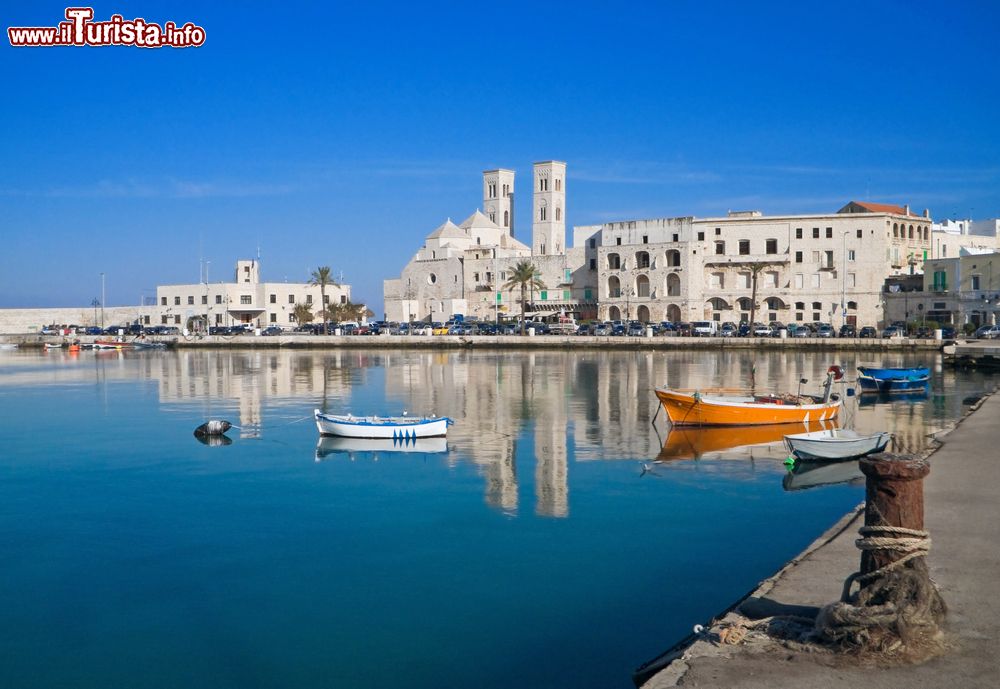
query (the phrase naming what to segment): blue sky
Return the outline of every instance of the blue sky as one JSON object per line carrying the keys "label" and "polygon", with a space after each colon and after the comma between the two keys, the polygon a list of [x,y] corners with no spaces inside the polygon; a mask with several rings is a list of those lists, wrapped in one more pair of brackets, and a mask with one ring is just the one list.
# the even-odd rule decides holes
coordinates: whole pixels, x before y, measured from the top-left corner
{"label": "blue sky", "polygon": [[[996,38],[999,3],[710,3],[704,2],[300,3],[242,3],[118,2],[94,4],[99,21],[117,13],[161,23],[193,21],[208,31],[204,47],[182,50],[116,47],[26,49],[0,45],[0,306],[87,306],[100,290],[99,272],[107,273],[107,304],[135,304],[158,284],[198,281],[200,257],[210,260],[210,280],[229,278],[236,259],[262,253],[265,279],[300,281],[317,265],[330,265],[354,287],[355,297],[381,310],[382,279],[397,275],[429,231],[448,217],[461,220],[481,204],[481,170],[503,165],[518,172],[517,228],[528,233],[531,162],[553,158],[568,161],[568,226],[628,218],[719,214],[748,207],[771,213],[830,212],[852,198],[929,207],[934,217],[1000,217],[1000,47]],[[0,4],[3,27],[57,25],[67,5],[43,1]]]}

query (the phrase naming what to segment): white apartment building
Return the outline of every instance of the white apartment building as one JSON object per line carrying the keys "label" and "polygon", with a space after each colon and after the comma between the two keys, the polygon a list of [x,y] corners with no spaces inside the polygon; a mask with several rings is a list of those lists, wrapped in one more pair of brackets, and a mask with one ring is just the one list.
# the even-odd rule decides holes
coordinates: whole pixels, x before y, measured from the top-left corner
{"label": "white apartment building", "polygon": [[[300,303],[312,306],[312,312],[317,319],[321,310],[321,289],[309,283],[261,282],[259,260],[237,260],[233,282],[206,282],[190,284],[158,286],[156,290],[156,305],[151,314],[145,316],[148,324],[164,324],[185,327],[191,320],[206,322],[210,326],[226,326],[246,324],[258,327],[273,325],[287,327],[297,325],[293,313],[296,304]],[[350,301],[351,289],[349,285],[327,285],[325,290],[326,304],[343,304]]]}

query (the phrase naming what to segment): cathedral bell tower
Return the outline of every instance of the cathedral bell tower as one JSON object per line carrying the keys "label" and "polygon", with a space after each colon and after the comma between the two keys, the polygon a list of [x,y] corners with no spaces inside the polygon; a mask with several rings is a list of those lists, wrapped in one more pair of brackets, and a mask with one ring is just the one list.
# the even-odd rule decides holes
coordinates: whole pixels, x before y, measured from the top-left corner
{"label": "cathedral bell tower", "polygon": [[565,181],[566,163],[557,160],[534,163],[534,178],[532,244],[532,255],[551,255],[564,253],[566,248],[565,213]]}
{"label": "cathedral bell tower", "polygon": [[514,218],[514,172],[506,169],[496,169],[483,172],[483,213],[500,228],[506,234],[513,236]]}

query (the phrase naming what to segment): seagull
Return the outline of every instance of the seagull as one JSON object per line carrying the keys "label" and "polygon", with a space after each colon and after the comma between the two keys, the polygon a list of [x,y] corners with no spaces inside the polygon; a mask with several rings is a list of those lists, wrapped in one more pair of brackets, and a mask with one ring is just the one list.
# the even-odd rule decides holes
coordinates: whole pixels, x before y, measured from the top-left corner
{"label": "seagull", "polygon": [[642,462],[642,469],[640,473],[640,477],[641,477],[648,473],[657,476],[658,474],[650,467],[648,463]]}

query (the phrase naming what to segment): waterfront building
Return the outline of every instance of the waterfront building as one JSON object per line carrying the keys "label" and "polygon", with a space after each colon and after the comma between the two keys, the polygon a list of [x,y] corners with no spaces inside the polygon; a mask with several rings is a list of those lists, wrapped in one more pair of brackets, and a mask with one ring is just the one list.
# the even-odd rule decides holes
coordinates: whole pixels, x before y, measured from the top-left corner
{"label": "waterfront building", "polygon": [[994,219],[981,220],[983,221],[963,220],[948,220],[932,224],[932,249],[931,258],[953,258],[963,255],[994,252],[1000,249],[998,238],[1000,227],[1000,220]]}
{"label": "waterfront building", "polygon": [[[309,305],[316,321],[320,320],[321,289],[308,283],[266,282],[261,281],[261,265],[258,259],[237,260],[233,281],[206,282],[157,286],[155,300],[132,306],[101,307],[96,301],[93,306],[69,308],[0,309],[0,333],[21,333],[38,332],[42,326],[49,324],[71,324],[77,327],[126,325],[136,323],[146,326],[167,325],[182,329],[191,327],[247,325],[257,329],[275,325],[287,329],[296,325],[293,313],[296,303]],[[325,289],[327,305],[351,302],[351,286],[346,284],[330,284]]]}
{"label": "waterfront building", "polygon": [[[484,214],[477,211],[459,226],[448,221],[432,232],[398,277],[384,281],[385,314],[389,320],[447,320],[453,313],[485,320],[520,314],[519,291],[502,289],[516,262],[529,258],[546,287],[530,294],[529,316],[564,313],[583,319],[636,320],[644,322],[705,320],[726,321],[770,321],[868,325],[883,324],[882,287],[886,276],[919,273],[931,252],[931,220],[929,210],[918,216],[906,206],[851,201],[834,213],[768,216],[759,211],[730,212],[718,218],[679,217],[629,220],[574,227],[572,247],[566,243],[566,163],[550,161],[534,164],[531,247],[513,236],[514,172],[504,169],[483,172]],[[756,281],[756,305],[752,300]]]}
{"label": "waterfront building", "polygon": [[560,311],[596,316],[595,290],[580,273],[584,264],[582,247],[566,247],[566,164],[558,161],[535,162],[533,173],[533,221],[530,247],[514,237],[514,172],[501,169],[484,171],[483,176],[483,212],[478,210],[456,226],[449,218],[427,236],[423,245],[403,269],[399,277],[383,281],[386,318],[395,321],[443,321],[456,314],[488,320],[520,313],[520,290],[505,288],[515,266],[523,260],[530,260],[545,288],[532,293],[529,300],[537,310],[550,313]]}
{"label": "waterfront building", "polygon": [[[261,265],[257,259],[237,260],[233,282],[200,283],[158,286],[156,290],[156,307],[152,313],[145,315],[146,323],[186,327],[192,321],[206,323],[210,326],[228,326],[243,324],[258,328],[274,325],[286,328],[296,325],[294,310],[296,303],[309,305],[316,320],[321,320],[321,292],[320,287],[306,283],[266,282],[261,281]],[[351,287],[343,284],[330,284],[325,289],[326,305],[343,304],[350,302]]]}
{"label": "waterfront building", "polygon": [[972,253],[952,258],[931,259],[926,262],[920,291],[898,290],[885,294],[887,320],[920,323],[929,321],[942,325],[951,325],[960,330],[968,325],[976,327],[997,324],[1000,310],[1000,252]]}

